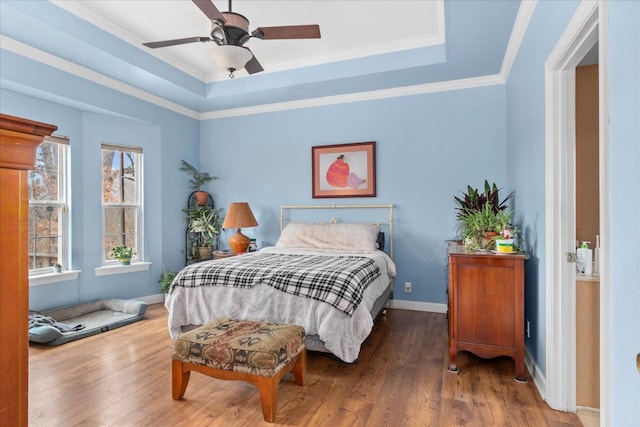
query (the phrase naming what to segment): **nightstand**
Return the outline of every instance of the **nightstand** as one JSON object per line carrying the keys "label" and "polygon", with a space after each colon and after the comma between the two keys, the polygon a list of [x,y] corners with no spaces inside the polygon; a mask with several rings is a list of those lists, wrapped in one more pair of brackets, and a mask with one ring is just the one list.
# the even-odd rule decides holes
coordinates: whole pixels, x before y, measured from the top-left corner
{"label": "nightstand", "polygon": [[239,255],[231,251],[215,251],[213,254],[213,259],[215,260],[222,259]]}

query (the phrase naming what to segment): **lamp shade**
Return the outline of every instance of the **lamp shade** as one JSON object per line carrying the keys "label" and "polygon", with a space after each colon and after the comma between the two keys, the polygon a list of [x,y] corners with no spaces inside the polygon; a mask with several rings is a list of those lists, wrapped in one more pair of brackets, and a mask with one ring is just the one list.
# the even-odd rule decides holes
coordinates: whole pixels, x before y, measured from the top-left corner
{"label": "lamp shade", "polygon": [[254,227],[259,225],[253,214],[247,202],[232,202],[229,206],[222,226],[224,229],[233,228],[237,228],[237,233],[229,238],[229,245],[234,253],[242,253],[246,251],[250,241],[248,237],[242,234],[240,229],[243,227]]}
{"label": "lamp shade", "polygon": [[254,227],[259,225],[252,212],[248,203],[246,202],[232,202],[228,207],[222,227],[226,229],[229,228],[233,228]]}
{"label": "lamp shade", "polygon": [[211,58],[222,68],[229,70],[241,70],[252,57],[252,53],[246,48],[240,46],[230,45],[215,46],[210,52]]}

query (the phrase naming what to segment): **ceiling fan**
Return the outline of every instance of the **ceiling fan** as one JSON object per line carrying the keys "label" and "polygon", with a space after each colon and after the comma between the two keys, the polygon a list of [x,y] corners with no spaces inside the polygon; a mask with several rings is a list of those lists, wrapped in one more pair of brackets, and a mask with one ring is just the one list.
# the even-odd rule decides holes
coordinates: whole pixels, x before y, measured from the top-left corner
{"label": "ceiling fan", "polygon": [[232,11],[232,0],[229,0],[229,12],[220,12],[211,0],[191,0],[200,9],[211,22],[212,29],[210,36],[185,38],[145,43],[143,45],[150,48],[157,48],[199,42],[215,42],[217,47],[211,51],[211,55],[218,64],[229,71],[229,75],[232,79],[234,71],[244,68],[250,75],[265,70],[253,54],[244,44],[252,38],[256,38],[268,40],[273,39],[293,39],[320,38],[320,30],[318,25],[306,25],[263,27],[258,27],[249,34],[249,20],[242,15]]}

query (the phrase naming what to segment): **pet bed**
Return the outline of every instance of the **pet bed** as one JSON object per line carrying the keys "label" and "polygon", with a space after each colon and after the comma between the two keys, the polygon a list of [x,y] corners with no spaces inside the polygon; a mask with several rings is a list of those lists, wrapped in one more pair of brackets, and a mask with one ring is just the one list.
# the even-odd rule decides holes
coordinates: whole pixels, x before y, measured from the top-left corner
{"label": "pet bed", "polygon": [[30,312],[29,341],[46,345],[58,345],[113,329],[141,320],[147,308],[147,304],[141,301],[114,299],[100,299],[84,303],[55,308],[38,312]]}

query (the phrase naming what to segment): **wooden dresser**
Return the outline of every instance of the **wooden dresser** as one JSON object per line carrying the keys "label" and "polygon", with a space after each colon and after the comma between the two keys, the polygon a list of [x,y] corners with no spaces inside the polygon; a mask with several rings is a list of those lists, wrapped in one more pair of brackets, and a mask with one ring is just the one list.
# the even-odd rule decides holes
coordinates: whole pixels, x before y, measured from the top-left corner
{"label": "wooden dresser", "polygon": [[28,170],[34,168],[36,151],[39,144],[58,127],[55,126],[0,114],[0,234],[2,241],[0,247],[0,424],[10,426],[28,426],[28,318],[29,296],[28,245]]}
{"label": "wooden dresser", "polygon": [[526,372],[524,362],[524,264],[527,256],[519,254],[514,255],[508,254],[500,255],[488,253],[466,253],[460,246],[459,249],[450,251],[448,255],[449,276],[448,299],[449,341],[450,371],[457,371],[457,355],[459,351],[465,350],[484,358],[493,358],[499,356],[508,356],[515,360],[515,380],[526,381]]}

